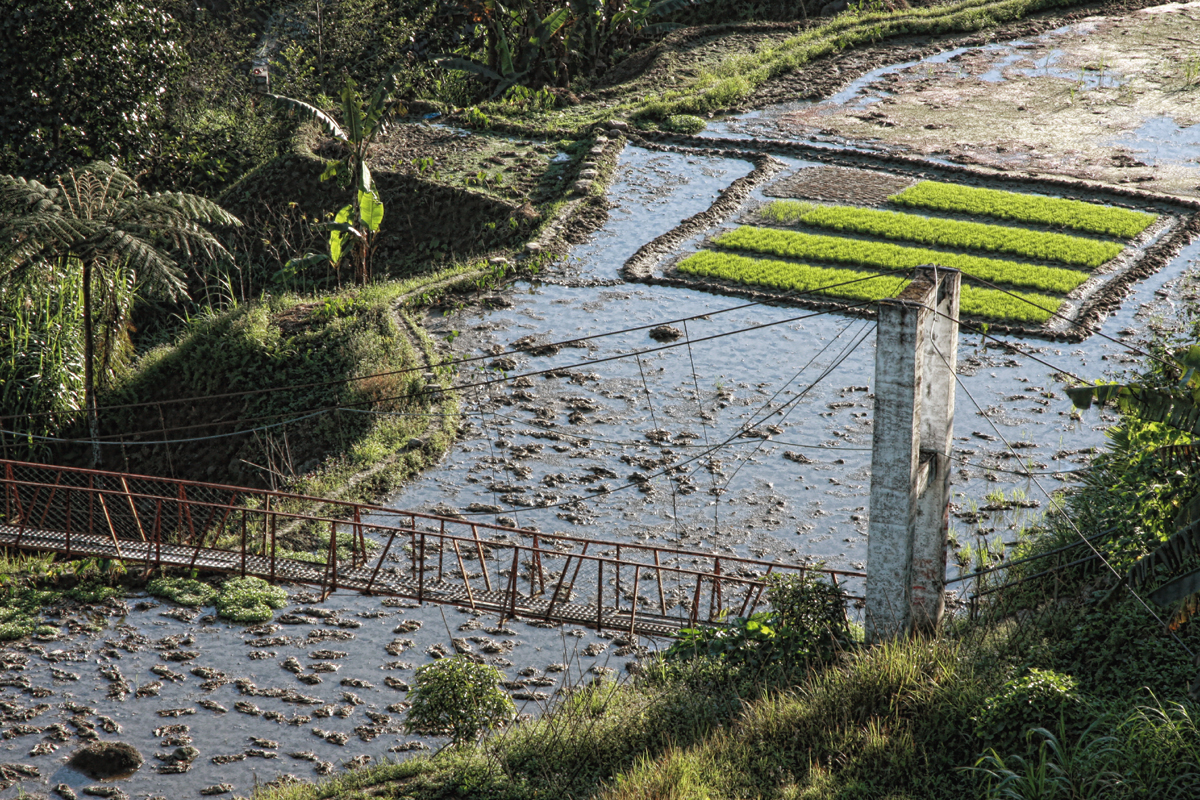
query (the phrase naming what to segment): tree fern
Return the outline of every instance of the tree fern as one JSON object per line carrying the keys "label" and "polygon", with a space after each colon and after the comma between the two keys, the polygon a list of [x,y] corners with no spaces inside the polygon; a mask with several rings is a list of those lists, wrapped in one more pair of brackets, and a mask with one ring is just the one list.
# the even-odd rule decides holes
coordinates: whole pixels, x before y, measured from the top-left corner
{"label": "tree fern", "polygon": [[[0,281],[10,282],[55,263],[78,264],[81,271],[85,392],[95,465],[100,463],[95,395],[95,349],[98,341],[106,361],[114,353],[132,294],[136,290],[174,299],[185,290],[184,275],[174,256],[213,258],[227,253],[205,224],[240,225],[238,219],[204,198],[178,192],[144,193],[132,177],[107,163],[97,162],[85,168],[62,173],[49,185],[15,176],[0,176],[0,262],[9,265],[0,276]],[[106,327],[98,337],[93,324],[97,309]],[[99,303],[92,302],[97,291]]]}

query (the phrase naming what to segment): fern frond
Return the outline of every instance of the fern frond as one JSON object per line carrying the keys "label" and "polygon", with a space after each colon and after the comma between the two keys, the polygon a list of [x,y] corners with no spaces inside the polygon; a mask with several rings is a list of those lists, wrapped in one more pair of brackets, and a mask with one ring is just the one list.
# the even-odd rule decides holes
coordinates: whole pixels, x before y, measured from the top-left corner
{"label": "fern frond", "polygon": [[298,114],[303,118],[315,121],[319,124],[332,136],[344,142],[349,141],[346,133],[331,116],[312,105],[302,101],[287,97],[268,93],[267,96],[286,110],[292,111]]}

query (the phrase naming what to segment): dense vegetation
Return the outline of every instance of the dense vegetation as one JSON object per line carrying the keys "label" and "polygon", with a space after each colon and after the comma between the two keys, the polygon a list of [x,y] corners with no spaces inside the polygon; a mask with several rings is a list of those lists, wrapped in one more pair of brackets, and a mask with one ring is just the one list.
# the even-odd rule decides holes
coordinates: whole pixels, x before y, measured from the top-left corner
{"label": "dense vegetation", "polygon": [[890,211],[840,206],[823,206],[786,200],[771,202],[762,212],[764,217],[780,222],[798,223],[814,227],[956,249],[1006,253],[1040,261],[1055,261],[1074,266],[1095,268],[1114,258],[1124,249],[1121,244],[1005,226],[928,217]]}
{"label": "dense vegetation", "polygon": [[1104,206],[1073,200],[1031,195],[930,181],[923,181],[887,199],[891,204],[963,214],[989,216],[1001,219],[1070,229],[1088,233],[1128,238],[1136,236],[1157,219],[1156,214]]}
{"label": "dense vegetation", "polygon": [[[808,293],[862,303],[896,296],[908,283],[907,279],[875,272],[816,267],[794,262],[749,258],[722,252],[702,251],[687,258],[678,265],[678,270],[686,274],[798,293]],[[960,298],[960,309],[963,314],[991,319],[1041,324],[1051,317],[1062,306],[1059,299],[1039,294],[1011,292],[963,286]]]}

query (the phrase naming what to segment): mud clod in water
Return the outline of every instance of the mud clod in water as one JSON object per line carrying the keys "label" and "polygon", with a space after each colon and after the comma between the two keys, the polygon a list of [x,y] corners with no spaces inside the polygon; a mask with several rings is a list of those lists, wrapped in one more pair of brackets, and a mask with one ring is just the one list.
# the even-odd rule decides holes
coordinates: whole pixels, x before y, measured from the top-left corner
{"label": "mud clod in water", "polygon": [[144,758],[136,748],[124,742],[95,742],[75,752],[70,761],[70,765],[94,779],[104,779],[135,772],[144,762]]}

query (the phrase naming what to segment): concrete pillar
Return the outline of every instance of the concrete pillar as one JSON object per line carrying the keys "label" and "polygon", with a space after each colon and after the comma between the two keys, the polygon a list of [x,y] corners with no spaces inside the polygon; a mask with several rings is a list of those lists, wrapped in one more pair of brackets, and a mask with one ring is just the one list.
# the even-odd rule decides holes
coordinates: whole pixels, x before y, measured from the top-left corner
{"label": "concrete pillar", "polygon": [[877,641],[914,631],[930,630],[939,622],[943,609],[950,470],[957,351],[960,274],[955,270],[924,265],[899,297],[879,302],[874,391],[875,396],[866,601],[866,632],[869,641]]}

